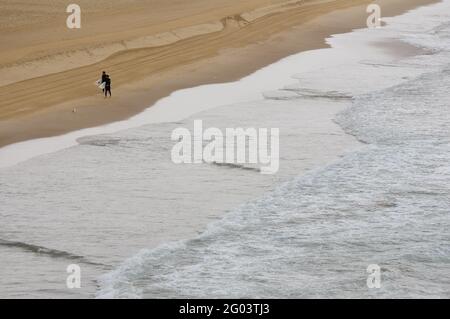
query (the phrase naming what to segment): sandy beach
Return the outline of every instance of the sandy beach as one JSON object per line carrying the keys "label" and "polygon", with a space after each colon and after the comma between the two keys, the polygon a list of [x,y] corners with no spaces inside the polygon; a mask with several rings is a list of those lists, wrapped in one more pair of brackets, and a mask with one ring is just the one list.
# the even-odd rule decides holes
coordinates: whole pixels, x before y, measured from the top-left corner
{"label": "sandy beach", "polygon": [[[365,26],[367,1],[355,0],[329,1],[275,1],[251,0],[230,2],[222,0],[208,1],[198,0],[187,3],[183,1],[112,1],[78,1],[82,11],[82,29],[70,31],[65,25],[65,3],[61,1],[41,1],[38,7],[30,0],[18,4],[13,1],[3,0],[0,21],[0,146],[30,139],[58,135],[71,131],[125,119],[142,111],[158,100],[174,91],[203,84],[233,81],[288,55],[325,46],[324,37]],[[381,5],[383,17],[395,15],[420,5],[435,2],[431,0],[419,0],[409,1],[396,0],[392,1],[374,1]],[[107,70],[113,78],[113,99],[105,101],[94,84],[102,70]]]}

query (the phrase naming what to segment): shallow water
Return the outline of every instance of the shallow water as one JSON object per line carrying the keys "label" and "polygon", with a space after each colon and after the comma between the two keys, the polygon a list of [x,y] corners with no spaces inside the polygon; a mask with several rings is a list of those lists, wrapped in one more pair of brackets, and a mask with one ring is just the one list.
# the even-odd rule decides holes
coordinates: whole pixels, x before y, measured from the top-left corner
{"label": "shallow water", "polygon": [[[450,82],[448,61],[449,47],[428,46],[450,36],[450,24],[441,24],[433,28],[434,41],[427,36],[422,46],[435,54],[408,59],[383,67],[396,69],[389,74],[394,77],[401,74],[406,82],[373,92],[360,82],[355,86],[333,87],[332,97],[345,98],[350,93],[354,94],[352,106],[339,114],[336,120],[348,132],[369,146],[359,151],[345,156],[342,160],[286,183],[261,198],[233,211],[222,220],[211,225],[205,233],[195,239],[154,250],[143,251],[103,278],[103,289],[99,296],[160,297],[309,298],[313,297],[332,298],[382,297],[387,298],[448,298],[450,294],[450,236],[448,230],[450,226],[450,98],[448,94]],[[381,266],[382,282],[380,289],[368,289],[366,285],[366,269],[371,263]],[[289,94],[271,93],[265,96],[278,100],[297,98],[291,92],[298,88],[304,93],[305,83],[311,84],[315,79],[304,74],[296,77],[305,80],[298,85],[288,86]],[[365,66],[354,71],[360,78]],[[307,94],[311,97],[318,95],[311,89]],[[411,40],[411,35],[407,34],[404,40]],[[417,43],[420,36],[416,36],[412,42]],[[376,67],[381,68],[382,64],[371,64]]]}

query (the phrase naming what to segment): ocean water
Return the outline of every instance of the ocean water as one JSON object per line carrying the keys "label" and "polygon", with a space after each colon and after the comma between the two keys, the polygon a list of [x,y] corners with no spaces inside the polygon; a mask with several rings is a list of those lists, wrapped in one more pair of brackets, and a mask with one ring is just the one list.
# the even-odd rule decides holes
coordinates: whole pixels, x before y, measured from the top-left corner
{"label": "ocean water", "polygon": [[[166,120],[114,132],[106,130],[102,135],[78,136],[68,145],[0,169],[0,297],[129,298],[203,297],[250,298],[361,298],[446,298],[450,297],[450,94],[450,0],[439,4],[417,9],[398,17],[386,19],[388,25],[380,29],[361,30],[327,39],[333,48],[308,52],[287,58],[235,84],[198,88],[177,93],[148,111],[158,115],[163,107],[178,111],[181,98],[200,106],[182,118],[160,117]],[[175,127],[192,127],[193,119],[202,119],[207,127],[280,127],[281,166],[278,175],[261,175],[257,170],[242,166],[225,167],[211,164],[175,165],[170,160],[170,134]],[[66,289],[66,266],[77,263],[82,269],[82,290]],[[406,42],[419,48],[414,55],[400,56],[384,51],[382,43],[393,44]],[[367,267],[373,263],[381,267],[381,288],[367,288]],[[236,100],[202,92],[215,89],[226,96],[238,89]]]}

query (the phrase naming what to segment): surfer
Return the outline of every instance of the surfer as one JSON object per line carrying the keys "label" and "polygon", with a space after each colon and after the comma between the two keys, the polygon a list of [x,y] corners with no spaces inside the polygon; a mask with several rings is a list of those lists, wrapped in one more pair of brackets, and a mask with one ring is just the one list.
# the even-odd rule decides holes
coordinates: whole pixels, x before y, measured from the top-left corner
{"label": "surfer", "polygon": [[106,75],[104,83],[105,83],[104,94],[105,92],[105,98],[107,97],[108,91],[111,98],[111,80],[109,76],[110,75]]}
{"label": "surfer", "polygon": [[[103,71],[102,74],[100,84],[102,84],[106,82],[106,79],[107,75],[105,71]],[[105,88],[103,88],[102,91],[105,92]]]}

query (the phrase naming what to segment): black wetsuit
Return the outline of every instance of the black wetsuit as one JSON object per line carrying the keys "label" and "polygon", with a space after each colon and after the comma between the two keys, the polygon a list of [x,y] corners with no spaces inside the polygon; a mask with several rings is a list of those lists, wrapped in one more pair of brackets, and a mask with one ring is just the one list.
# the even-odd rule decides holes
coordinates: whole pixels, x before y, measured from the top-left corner
{"label": "black wetsuit", "polygon": [[110,78],[106,78],[104,82],[105,82],[105,88],[104,93],[105,91],[105,97],[107,97],[108,91],[110,96],[111,96],[111,80]]}
{"label": "black wetsuit", "polygon": [[[101,79],[101,84],[105,82],[106,82],[107,76],[107,74],[105,73],[103,73]],[[105,92],[105,90],[103,87],[103,92]]]}

